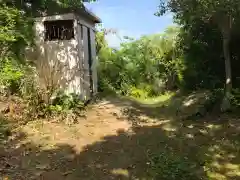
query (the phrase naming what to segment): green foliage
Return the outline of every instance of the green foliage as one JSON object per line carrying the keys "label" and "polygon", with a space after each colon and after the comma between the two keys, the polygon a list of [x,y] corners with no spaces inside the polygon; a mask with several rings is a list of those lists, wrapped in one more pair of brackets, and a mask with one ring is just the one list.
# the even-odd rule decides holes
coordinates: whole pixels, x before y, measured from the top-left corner
{"label": "green foliage", "polygon": [[14,7],[9,7],[1,3],[0,8],[0,53],[1,57],[13,56],[15,60],[19,60],[18,61],[22,60],[24,54],[23,54],[25,46],[31,43],[32,41],[32,21],[26,17],[23,13]]}
{"label": "green foliage", "polygon": [[58,119],[58,121],[63,122],[68,124],[72,124],[76,122],[77,118],[78,117],[83,115],[83,111],[85,108],[85,104],[81,101],[80,100],[78,95],[74,94],[67,94],[62,91],[59,91],[54,98],[53,96],[51,104],[43,104],[41,111],[44,115],[46,117],[54,117]]}
{"label": "green foliage", "polygon": [[149,96],[148,92],[143,90],[144,89],[139,89],[135,87],[131,87],[130,90],[129,95],[136,98],[142,99],[146,99],[148,96],[149,98]]}
{"label": "green foliage", "polygon": [[0,78],[1,90],[4,94],[8,94],[19,93],[21,84],[21,81],[24,76],[24,51],[27,45],[31,44],[32,40],[32,24],[30,20],[20,11],[14,7],[10,7],[3,3],[0,6],[0,69]]}
{"label": "green foliage", "polygon": [[[188,40],[192,45],[188,48],[193,48],[199,52],[203,52],[205,56],[212,56],[203,59],[201,58],[199,62],[197,60],[197,63],[193,62],[194,67],[189,67],[195,70],[189,70],[190,78],[194,80],[200,79],[203,83],[199,86],[206,86],[206,84],[210,84],[211,88],[214,86],[219,86],[221,83],[221,77],[225,74],[225,82],[221,84],[224,85],[225,91],[225,95],[222,102],[222,109],[230,109],[230,96],[232,89],[232,61],[233,57],[231,53],[231,46],[232,37],[235,33],[233,33],[238,26],[239,22],[240,12],[240,0],[200,0],[196,1],[188,0],[172,0],[166,1],[162,0],[159,7],[159,11],[156,15],[163,15],[167,11],[174,13],[175,21],[182,25],[183,29],[189,34],[190,31],[190,38],[183,37],[184,41],[188,39]],[[204,74],[203,72],[200,77],[197,77],[195,69],[196,69],[196,65],[202,67],[206,65],[200,62],[207,61],[214,61],[213,60],[221,65],[217,67],[221,70],[220,71],[215,69],[214,66],[206,66]],[[211,76],[212,72],[221,74],[219,76]],[[217,51],[212,50],[219,46],[223,47]],[[185,49],[183,53],[188,55],[189,50]],[[208,46],[212,47],[211,52],[208,53]],[[194,31],[199,33],[194,35],[196,37],[192,36]],[[215,37],[217,37],[217,41],[219,41],[219,43],[214,42]],[[215,55],[214,51],[219,53],[214,57],[211,55]],[[209,34],[213,34],[214,36],[209,36]],[[210,78],[210,83],[205,83],[209,81]],[[223,74],[222,69],[224,69],[224,73]],[[194,55],[196,58],[196,53]],[[221,63],[224,62],[224,65]]]}
{"label": "green foliage", "polygon": [[79,95],[73,93],[69,94],[64,93],[63,91],[59,91],[54,99],[52,103],[53,106],[61,106],[62,108],[63,109],[68,110],[72,109],[76,109],[78,108],[80,109],[84,107],[84,104],[81,100],[80,102],[80,98]]}
{"label": "green foliage", "polygon": [[238,108],[240,107],[240,89],[239,88],[235,88],[235,90],[234,88],[232,92],[231,99],[232,105],[233,105]]}
{"label": "green foliage", "polygon": [[96,0],[42,0],[28,1],[8,0],[2,0],[2,2],[7,4],[10,7],[14,7],[27,14],[27,16],[37,16],[45,14],[51,14],[63,11],[69,8],[72,10],[73,9],[85,8],[83,6],[83,2],[93,2]]}
{"label": "green foliage", "polygon": [[169,27],[165,33],[148,36],[144,36],[137,40],[128,38],[128,42],[122,43],[120,49],[113,49],[108,47],[106,42],[102,41],[104,38],[104,32],[99,32],[97,36],[97,42],[104,42],[98,52],[99,62],[99,68],[100,90],[104,90],[107,88],[122,94],[128,95],[145,97],[158,95],[166,90],[172,90],[180,86],[182,79],[182,73],[184,69],[184,65],[182,60],[180,57],[180,52],[177,47],[179,28],[175,27]]}
{"label": "green foliage", "polygon": [[1,76],[0,82],[1,90],[3,94],[10,94],[17,93],[19,89],[20,85],[20,81],[23,76],[23,72],[21,68],[16,64],[12,58],[5,58],[1,60],[0,67],[0,78]]}

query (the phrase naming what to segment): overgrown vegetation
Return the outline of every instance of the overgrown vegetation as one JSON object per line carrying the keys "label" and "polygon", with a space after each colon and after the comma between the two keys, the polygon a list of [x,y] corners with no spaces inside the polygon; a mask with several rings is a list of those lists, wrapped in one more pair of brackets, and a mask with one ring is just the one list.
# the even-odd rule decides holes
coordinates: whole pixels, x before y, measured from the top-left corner
{"label": "overgrown vegetation", "polygon": [[[210,9],[205,4],[204,0],[194,3],[187,0],[185,1],[172,0],[168,2],[163,1],[159,7],[159,11],[155,15],[162,15],[169,10],[173,13],[176,26],[168,28],[164,33],[146,36],[136,40],[129,38],[127,43],[122,43],[119,49],[111,49],[103,40],[99,47],[99,61],[100,87],[105,90],[107,88],[125,95],[127,95],[144,98],[158,95],[166,91],[179,89],[183,91],[202,90],[206,89],[212,91],[219,89],[226,90],[222,97],[221,108],[223,112],[230,108],[230,104],[236,104],[236,102],[230,102],[236,94],[236,90],[234,94],[232,88],[238,88],[239,84],[239,72],[236,68],[239,64],[238,60],[239,56],[238,50],[239,28],[240,10],[238,1],[214,1]],[[103,37],[104,32],[100,32]]]}
{"label": "overgrown vegetation", "polygon": [[[27,49],[34,48],[33,18],[37,15],[40,15],[44,13],[51,13],[53,5],[56,12],[68,8],[82,8],[82,1],[34,1],[30,2],[22,1],[15,1],[3,0],[0,5],[0,77],[1,75],[0,84],[0,90],[1,96],[7,97],[16,96],[20,98],[25,110],[22,112],[27,116],[23,118],[29,119],[41,117],[45,117],[63,113],[64,114],[83,110],[84,106],[76,95],[72,94],[66,95],[57,85],[47,82],[54,82],[53,77],[48,77],[44,87],[40,79],[40,75],[33,63],[27,59],[26,53]],[[11,109],[11,107],[7,107],[7,109]],[[9,110],[4,110],[8,112]]]}
{"label": "overgrown vegetation", "polygon": [[177,45],[179,28],[175,27],[169,27],[165,33],[142,37],[138,40],[129,39],[129,42],[121,44],[121,48],[117,50],[107,46],[106,42],[102,41],[103,43],[99,45],[101,47],[99,51],[99,64],[100,87],[102,90],[109,89],[125,95],[131,95],[137,97],[145,98],[158,95],[168,90],[175,90],[180,87],[182,79],[182,74],[184,66],[179,55],[180,53],[177,49]]}

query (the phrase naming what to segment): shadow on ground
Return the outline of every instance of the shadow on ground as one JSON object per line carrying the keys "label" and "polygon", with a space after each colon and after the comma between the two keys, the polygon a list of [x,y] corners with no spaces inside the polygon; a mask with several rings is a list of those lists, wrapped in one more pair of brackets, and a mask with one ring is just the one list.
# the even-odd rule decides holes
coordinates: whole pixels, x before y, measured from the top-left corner
{"label": "shadow on ground", "polygon": [[[135,123],[141,122],[141,117],[145,117],[154,119],[158,121],[169,119],[179,120],[188,119],[194,115],[196,115],[204,109],[204,107],[210,96],[210,93],[206,91],[201,91],[197,92],[193,92],[189,94],[183,94],[179,92],[162,101],[151,103],[143,103],[135,99],[130,97],[126,97],[116,96],[112,97],[108,96],[103,99],[109,102],[109,103],[122,108],[122,113],[127,117],[130,122]],[[200,118],[199,116],[195,119]],[[205,115],[205,112],[202,113]]]}
{"label": "shadow on ground", "polygon": [[[114,99],[110,102],[118,106],[129,106],[137,112],[133,117],[142,116],[154,117],[160,123],[152,124],[135,124],[131,130],[127,131],[118,131],[118,135],[105,136],[102,140],[86,146],[79,152],[73,147],[67,144],[59,144],[51,148],[47,149],[38,145],[30,143],[21,144],[20,141],[14,142],[8,148],[3,155],[8,164],[0,168],[0,174],[11,179],[39,179],[50,180],[55,179],[60,180],[64,179],[69,180],[108,180],[112,179],[121,180],[212,180],[236,180],[240,178],[240,133],[240,122],[238,118],[226,116],[220,120],[207,118],[196,121],[192,120],[183,121],[167,113],[165,115],[160,107],[145,107],[141,105],[135,105],[133,101],[130,106],[128,101]],[[131,119],[131,114],[127,119]],[[158,109],[161,113],[157,114]]]}

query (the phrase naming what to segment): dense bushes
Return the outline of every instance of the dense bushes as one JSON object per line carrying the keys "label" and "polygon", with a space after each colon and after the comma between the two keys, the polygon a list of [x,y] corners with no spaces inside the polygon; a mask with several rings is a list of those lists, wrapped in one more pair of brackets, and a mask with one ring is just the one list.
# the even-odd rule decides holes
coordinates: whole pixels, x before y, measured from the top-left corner
{"label": "dense bushes", "polygon": [[[212,21],[204,21],[199,16],[187,17],[177,17],[176,15],[175,20],[181,25],[177,27],[168,28],[163,34],[158,34],[141,37],[140,39],[134,40],[129,38],[127,42],[121,44],[120,49],[113,49],[107,46],[106,41],[99,49],[99,67],[100,91],[108,89],[127,95],[143,98],[159,95],[165,91],[179,89],[186,91],[201,90],[201,89],[214,91],[219,89],[223,90],[225,87],[225,66],[223,49],[222,34],[216,23]],[[239,59],[240,55],[238,49],[238,42],[240,37],[239,30],[240,18],[236,18],[232,27],[230,47],[232,68],[232,76],[233,88],[238,88],[240,84],[239,64]],[[235,99],[233,104],[236,104],[236,98],[233,98],[236,94],[234,89],[231,99]],[[101,38],[104,38],[103,33]],[[192,23],[187,23],[188,21]]]}
{"label": "dense bushes", "polygon": [[16,64],[12,58],[4,58],[4,56],[1,60],[0,69],[0,78],[1,76],[0,82],[1,90],[1,94],[5,95],[15,93],[17,93],[19,90],[21,78],[23,77],[23,72],[20,67]]}
{"label": "dense bushes", "polygon": [[99,68],[100,88],[106,90],[107,88],[125,95],[130,95],[138,97],[143,97],[156,96],[167,90],[173,90],[179,88],[181,85],[182,77],[182,73],[184,69],[183,62],[180,56],[180,52],[177,47],[177,43],[179,28],[175,27],[169,27],[165,33],[148,36],[144,36],[137,40],[129,39],[127,43],[122,43],[120,49],[113,49],[107,46],[106,43],[99,45]]}
{"label": "dense bushes", "polygon": [[28,18],[24,16],[24,13],[13,7],[9,7],[1,3],[0,8],[0,72],[1,80],[0,78],[1,92],[4,94],[10,94],[19,93],[22,79],[24,75],[24,69],[25,65],[24,58],[24,50],[26,46],[32,42],[32,31],[28,31],[31,29],[31,22],[26,19]]}

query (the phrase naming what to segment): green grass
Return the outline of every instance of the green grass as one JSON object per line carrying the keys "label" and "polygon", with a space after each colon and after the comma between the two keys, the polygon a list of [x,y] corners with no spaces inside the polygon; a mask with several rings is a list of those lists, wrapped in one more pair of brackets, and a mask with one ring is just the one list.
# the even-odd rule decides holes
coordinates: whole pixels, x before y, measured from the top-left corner
{"label": "green grass", "polygon": [[144,98],[140,98],[132,97],[132,98],[140,103],[148,105],[157,104],[162,105],[160,104],[164,104],[169,100],[175,95],[177,94],[174,92],[165,92],[167,93],[154,97]]}

